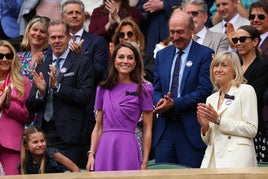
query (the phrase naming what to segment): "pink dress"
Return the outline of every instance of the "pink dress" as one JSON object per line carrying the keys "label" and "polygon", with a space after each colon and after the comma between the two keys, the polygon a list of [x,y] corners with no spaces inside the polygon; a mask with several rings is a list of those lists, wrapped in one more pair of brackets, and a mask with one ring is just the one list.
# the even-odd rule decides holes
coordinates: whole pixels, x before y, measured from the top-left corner
{"label": "pink dress", "polygon": [[95,105],[95,109],[101,109],[103,112],[103,132],[96,152],[95,167],[95,171],[131,170],[136,170],[140,169],[141,163],[141,158],[137,140],[135,136],[135,130],[142,111],[153,111],[153,89],[152,85],[148,83],[144,83],[140,94],[136,93],[138,84],[134,83],[130,84],[118,84],[110,90],[104,88],[98,87],[97,92]]}

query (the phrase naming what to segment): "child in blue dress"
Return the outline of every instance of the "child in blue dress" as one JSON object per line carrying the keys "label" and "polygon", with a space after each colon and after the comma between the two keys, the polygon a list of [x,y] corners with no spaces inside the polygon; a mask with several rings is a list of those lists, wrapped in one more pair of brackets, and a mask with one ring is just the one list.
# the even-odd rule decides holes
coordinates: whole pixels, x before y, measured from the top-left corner
{"label": "child in blue dress", "polygon": [[23,138],[22,139],[21,162],[19,166],[19,172],[22,174],[34,174],[53,173],[57,173],[64,172],[65,168],[73,172],[79,172],[80,170],[75,163],[74,163],[68,158],[62,154],[61,154],[59,150],[54,148],[47,148],[46,143],[45,134],[38,127],[34,126],[30,126],[24,130]]}

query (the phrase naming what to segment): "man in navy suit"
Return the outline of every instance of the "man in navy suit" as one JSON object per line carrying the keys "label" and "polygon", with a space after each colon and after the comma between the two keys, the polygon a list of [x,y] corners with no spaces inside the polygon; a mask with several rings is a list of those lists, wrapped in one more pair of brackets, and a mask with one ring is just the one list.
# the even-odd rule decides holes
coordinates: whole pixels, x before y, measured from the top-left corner
{"label": "man in navy suit", "polygon": [[88,57],[71,51],[68,47],[69,40],[70,38],[68,28],[63,21],[57,21],[51,22],[48,28],[49,41],[52,51],[47,57],[46,61],[38,66],[33,74],[33,86],[29,97],[26,104],[29,111],[37,114],[37,125],[41,127],[46,134],[47,142],[47,146],[57,148],[63,151],[65,155],[71,159],[78,167],[85,168],[87,160],[87,151],[89,147],[89,140],[90,136],[89,129],[89,112],[88,105],[94,98],[93,91],[95,90],[93,65]]}
{"label": "man in navy suit", "polygon": [[68,0],[63,3],[61,8],[62,14],[63,19],[68,26],[70,30],[70,34],[73,38],[70,42],[70,47],[73,51],[84,54],[84,55],[88,56],[93,63],[95,75],[96,86],[100,81],[104,80],[105,75],[107,71],[108,67],[109,52],[106,43],[105,39],[99,36],[89,33],[84,30],[85,14],[85,7],[82,1],[78,0]]}
{"label": "man in navy suit", "polygon": [[155,47],[155,45],[161,41],[165,40],[168,36],[168,20],[172,11],[172,9],[178,6],[179,6],[182,1],[183,0],[139,0],[137,7],[139,10],[141,14],[142,22],[141,28],[146,38],[146,54],[149,55],[153,55],[153,51]]}
{"label": "man in navy suit", "polygon": [[[85,14],[85,10],[84,3],[80,0],[66,0],[62,5],[61,9],[63,18],[70,30],[70,34],[73,38],[70,39],[69,45],[70,49],[77,53],[81,53],[89,57],[89,58],[93,63],[95,78],[95,90],[91,93],[95,96],[97,84],[104,79],[108,69],[109,52],[107,46],[106,42],[104,38],[87,32],[84,30]],[[94,97],[90,102],[88,107],[90,112],[90,124],[89,126],[90,130],[90,134],[92,133],[95,123],[95,119],[93,111],[95,99]]]}
{"label": "man in navy suit", "polygon": [[[193,19],[186,13],[180,10],[175,10],[171,16],[169,22],[169,32],[172,39],[173,45],[167,47],[157,53],[155,67],[154,93],[155,111],[158,117],[155,121],[154,125],[153,146],[155,149],[155,157],[156,163],[166,162],[182,164],[192,167],[200,167],[206,146],[202,141],[200,134],[200,125],[198,124],[196,112],[197,103],[201,102],[205,102],[206,98],[212,93],[212,85],[210,81],[210,76],[209,71],[212,58],[213,50],[209,48],[192,41],[192,35],[194,32],[194,26]],[[176,60],[181,51],[183,52],[179,61],[180,65],[179,69],[177,70]],[[177,82],[178,86],[174,89],[173,84]],[[173,75],[178,72],[178,77],[174,78]]]}

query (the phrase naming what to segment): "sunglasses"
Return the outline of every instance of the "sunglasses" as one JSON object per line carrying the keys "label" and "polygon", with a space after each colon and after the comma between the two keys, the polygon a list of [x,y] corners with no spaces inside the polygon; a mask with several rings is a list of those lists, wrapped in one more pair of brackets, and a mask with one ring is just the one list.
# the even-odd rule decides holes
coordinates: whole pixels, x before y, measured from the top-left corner
{"label": "sunglasses", "polygon": [[192,11],[186,12],[193,17],[197,17],[198,16],[200,12],[203,13],[202,11],[198,10],[200,11]]}
{"label": "sunglasses", "polygon": [[[126,34],[128,38],[132,38],[134,34],[134,32],[130,31],[129,30]],[[120,32],[119,34],[119,38],[122,39],[125,37],[125,33],[124,32]]]}
{"label": "sunglasses", "polygon": [[242,44],[243,43],[245,42],[247,38],[251,38],[252,40],[252,37],[243,36],[239,37],[240,38],[236,37],[232,38],[232,42],[235,44],[239,43],[238,42],[239,40]]}
{"label": "sunglasses", "polygon": [[12,53],[8,53],[6,54],[0,53],[0,60],[3,60],[4,56],[7,60],[12,60],[14,56],[14,54]]}
{"label": "sunglasses", "polygon": [[249,14],[249,20],[254,20],[256,16],[257,16],[259,20],[264,20],[266,16],[265,14]]}
{"label": "sunglasses", "polygon": [[49,18],[45,16],[42,16],[36,15],[32,18],[34,19],[38,19],[42,20],[42,19],[46,21],[48,24],[50,22],[50,18]]}

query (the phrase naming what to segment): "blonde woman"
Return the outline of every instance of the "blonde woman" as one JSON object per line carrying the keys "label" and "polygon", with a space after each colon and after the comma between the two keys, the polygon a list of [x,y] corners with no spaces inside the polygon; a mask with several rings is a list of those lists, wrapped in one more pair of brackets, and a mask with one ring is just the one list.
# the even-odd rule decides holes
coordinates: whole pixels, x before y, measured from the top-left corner
{"label": "blonde woman", "polygon": [[21,139],[24,129],[24,125],[32,121],[34,117],[28,111],[26,107],[26,99],[28,98],[31,86],[29,79],[21,75],[21,68],[19,59],[13,46],[8,42],[0,39],[0,107],[1,111],[0,116],[0,161],[2,164],[6,175],[14,175],[18,174],[17,166],[18,166],[20,159]]}
{"label": "blonde woman", "polygon": [[215,56],[210,67],[210,78],[216,90],[217,91],[207,98],[206,103],[198,103],[197,112],[198,121],[201,126],[201,136],[203,140],[207,145],[204,157],[200,168],[224,168],[255,167],[257,163],[253,140],[257,133],[258,125],[257,100],[255,92],[253,87],[245,83],[242,70],[239,59],[236,53],[226,51],[222,51]]}
{"label": "blonde woman", "polygon": [[47,56],[48,38],[47,30],[50,19],[46,17],[40,16],[35,16],[29,23],[26,28],[21,45],[22,49],[22,51],[18,52],[18,55],[20,59],[22,66],[22,67],[21,71],[22,75],[27,76],[31,81],[33,78],[33,74],[32,76],[33,71],[37,66],[45,61]]}

